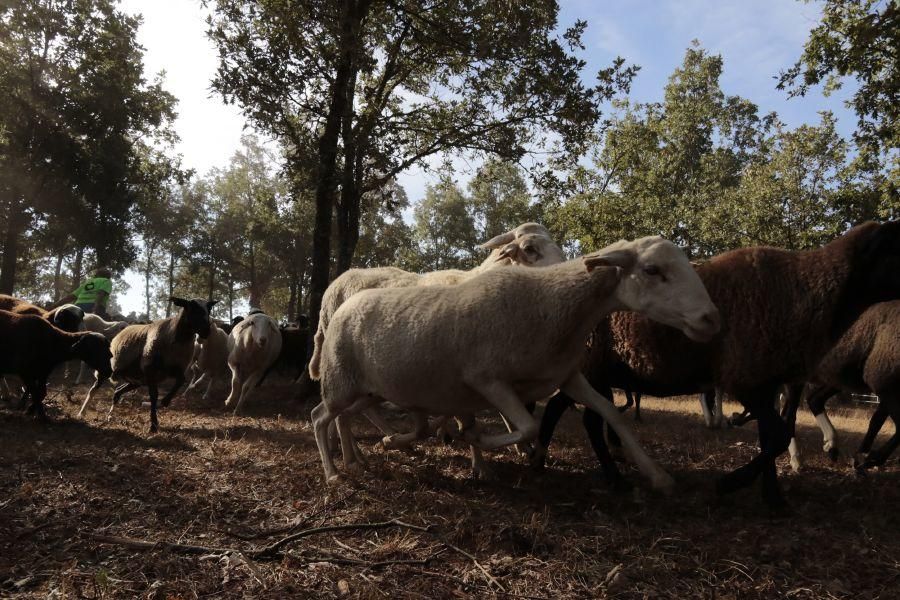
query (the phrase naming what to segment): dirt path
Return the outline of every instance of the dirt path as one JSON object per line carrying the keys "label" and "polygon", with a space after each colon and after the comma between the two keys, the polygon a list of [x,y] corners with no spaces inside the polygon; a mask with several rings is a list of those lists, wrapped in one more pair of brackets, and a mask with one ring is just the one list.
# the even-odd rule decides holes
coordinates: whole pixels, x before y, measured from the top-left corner
{"label": "dirt path", "polygon": [[[890,598],[900,597],[900,470],[895,462],[861,480],[844,463],[832,464],[820,453],[819,433],[806,418],[800,420],[806,467],[802,474],[791,474],[785,458],[781,466],[792,515],[773,519],[762,506],[757,488],[717,504],[711,494],[714,477],[746,461],[755,451],[755,430],[707,431],[694,401],[644,400],[644,424],[636,426],[642,442],[679,481],[676,496],[667,499],[650,493],[635,471],[625,466],[627,477],[637,485],[634,493],[612,494],[601,481],[575,413],[567,415],[544,474],[534,475],[512,451],[492,453],[497,482],[471,481],[465,448],[428,442],[407,453],[383,451],[373,430],[358,425],[370,463],[370,471],[335,489],[325,488],[306,409],[292,400],[289,386],[268,384],[248,404],[246,417],[232,418],[216,403],[180,400],[160,412],[162,434],[147,435],[148,412],[133,395],[106,422],[107,393],[82,421],[74,417],[79,405],[58,396],[49,403],[50,422],[39,423],[0,405],[0,596],[72,598],[351,597],[373,598],[524,597],[718,598],[823,597]],[[264,557],[256,551],[290,534],[317,527],[382,522],[378,528],[313,531]],[[867,414],[857,411],[842,418],[845,449],[856,446]],[[164,545],[142,550],[102,536],[242,551],[192,552]]]}

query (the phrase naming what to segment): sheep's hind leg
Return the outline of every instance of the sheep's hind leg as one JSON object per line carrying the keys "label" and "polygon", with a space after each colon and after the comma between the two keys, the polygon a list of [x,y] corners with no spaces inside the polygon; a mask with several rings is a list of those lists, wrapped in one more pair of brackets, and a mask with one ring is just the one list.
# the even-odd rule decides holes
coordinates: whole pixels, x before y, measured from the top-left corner
{"label": "sheep's hind leg", "polygon": [[815,385],[811,385],[807,397],[807,405],[814,416],[817,424],[822,432],[823,436],[823,450],[829,457],[832,461],[837,460],[839,453],[836,431],[825,410],[826,401],[840,391],[836,388]]}
{"label": "sheep's hind leg", "polygon": [[[873,430],[873,426],[879,425],[872,436],[872,442],[885,419],[880,414],[886,414],[890,416],[895,426],[895,433],[884,445],[868,453],[866,459],[858,468],[861,472],[871,467],[883,465],[900,444],[900,403],[898,397],[885,393],[879,394],[880,404],[878,409],[871,419],[869,428]],[[881,422],[877,424],[876,415]]]}
{"label": "sheep's hind leg", "polygon": [[545,407],[541,420],[538,438],[530,455],[529,461],[533,469],[540,470],[544,468],[548,449],[555,429],[564,412],[574,405],[574,401],[561,390],[549,399]]}
{"label": "sheep's hind leg", "polygon": [[332,458],[329,446],[329,424],[334,420],[336,415],[331,412],[323,400],[314,407],[311,413],[315,437],[323,467],[326,483],[332,484],[338,481],[339,477]]}
{"label": "sheep's hind leg", "polygon": [[717,493],[723,495],[751,485],[758,476],[762,475],[762,490],[764,501],[772,508],[777,509],[783,507],[785,503],[777,477],[776,458],[788,449],[790,439],[788,426],[779,416],[775,409],[773,401],[776,385],[769,385],[737,397],[758,421],[758,432],[760,443],[760,452],[748,463],[721,477],[717,483]]}
{"label": "sheep's hind leg", "polygon": [[879,402],[877,409],[871,416],[866,433],[858,449],[854,458],[854,467],[862,471],[862,466],[866,461],[866,456],[871,452],[872,446],[885,421],[890,414],[883,402]]}
{"label": "sheep's hind leg", "polygon": [[107,421],[110,420],[113,410],[120,400],[121,396],[128,392],[138,388],[141,385],[137,383],[124,383],[115,388],[107,416]]}
{"label": "sheep's hind leg", "polygon": [[626,452],[642,473],[650,479],[652,488],[667,492],[674,488],[674,480],[654,461],[650,458],[639,444],[616,407],[606,398],[596,391],[579,372],[563,384],[562,390],[579,402],[599,413],[618,435]]}
{"label": "sheep's hind leg", "polygon": [[471,431],[465,431],[463,438],[471,444],[483,450],[490,450],[509,445],[530,441],[537,437],[538,431],[538,425],[534,418],[507,384],[499,381],[495,381],[485,384],[471,384],[475,389],[493,406],[509,419],[515,430],[507,433],[487,435]]}

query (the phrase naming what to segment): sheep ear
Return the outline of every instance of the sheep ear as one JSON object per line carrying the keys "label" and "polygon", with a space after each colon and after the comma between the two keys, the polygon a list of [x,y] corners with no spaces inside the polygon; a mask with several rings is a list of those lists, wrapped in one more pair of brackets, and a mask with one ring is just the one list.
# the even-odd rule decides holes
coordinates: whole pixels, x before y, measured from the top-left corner
{"label": "sheep ear", "polygon": [[206,303],[207,312],[211,311],[212,307],[216,305],[219,301],[217,300],[211,300]]}
{"label": "sheep ear", "polygon": [[623,250],[603,251],[589,255],[584,256],[583,259],[587,271],[590,272],[599,267],[618,267],[627,272],[631,270],[637,261],[637,255],[633,250]]}
{"label": "sheep ear", "polygon": [[509,242],[502,248],[497,257],[497,260],[501,260],[507,258],[515,262],[516,262],[520,248],[517,243],[513,242]]}
{"label": "sheep ear", "polygon": [[176,306],[182,307],[182,308],[186,307],[189,303],[189,301],[181,298],[172,296],[171,298],[170,296],[170,301]]}
{"label": "sheep ear", "polygon": [[515,235],[514,231],[511,231],[498,235],[479,245],[479,248],[490,250],[503,246],[511,242],[515,239]]}

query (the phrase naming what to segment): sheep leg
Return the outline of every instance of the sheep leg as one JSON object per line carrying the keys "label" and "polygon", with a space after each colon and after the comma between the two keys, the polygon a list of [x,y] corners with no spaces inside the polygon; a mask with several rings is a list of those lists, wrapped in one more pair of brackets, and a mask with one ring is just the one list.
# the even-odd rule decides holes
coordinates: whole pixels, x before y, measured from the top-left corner
{"label": "sheep leg", "polygon": [[133,383],[123,383],[115,389],[107,416],[107,421],[110,420],[113,410],[123,394],[133,390],[139,388],[141,384]]}
{"label": "sheep leg", "polygon": [[335,418],[335,423],[340,440],[344,464],[345,469],[349,472],[357,472],[361,470],[365,467],[366,461],[357,444],[348,420],[348,414],[346,411]]}
{"label": "sheep leg", "polygon": [[562,390],[574,399],[597,412],[606,421],[619,437],[626,453],[637,466],[640,471],[650,479],[652,488],[668,492],[674,487],[674,480],[653,460],[644,451],[612,402],[594,390],[581,373],[577,373],[562,386]]}
{"label": "sheep leg", "polygon": [[88,377],[89,368],[86,363],[82,362],[81,361],[78,374],[75,381],[75,385],[79,385],[87,381]]}
{"label": "sheep leg", "polygon": [[[531,444],[525,443],[520,443],[515,446],[518,452],[526,456],[530,456],[532,449]],[[513,432],[513,427],[509,420],[501,413],[501,418],[508,432]],[[526,408],[530,414],[534,415],[535,403],[529,403]]]}
{"label": "sheep leg", "polygon": [[362,412],[370,422],[386,436],[393,436],[398,433],[396,429],[390,425],[377,409],[376,406],[362,411]]}
{"label": "sheep leg", "polygon": [[147,381],[150,404],[150,433],[156,433],[158,430],[157,405],[158,401],[158,393],[157,382],[153,379],[148,378],[148,383]]}
{"label": "sheep leg", "polygon": [[[869,429],[872,433],[870,444],[873,442],[885,419],[885,415],[890,416],[895,426],[895,434],[882,446],[868,453],[864,462],[857,469],[863,471],[870,467],[883,465],[900,443],[900,403],[897,402],[897,398],[887,393],[879,393],[880,404],[870,421]],[[864,442],[870,437],[868,430]]]}
{"label": "sheep leg", "polygon": [[204,372],[198,377],[195,376],[189,384],[184,391],[182,395],[185,396],[209,378],[207,372]]}
{"label": "sheep leg", "polygon": [[254,387],[261,377],[261,373],[256,372],[250,375],[243,384],[235,407],[233,412],[233,416],[237,416],[242,405],[249,395]]}
{"label": "sheep leg", "polygon": [[[700,392],[699,399],[705,426],[710,429],[716,428],[716,425],[714,411],[715,396],[711,399],[709,391]],[[711,393],[715,395],[715,390]]]}
{"label": "sheep leg", "polygon": [[471,384],[475,389],[493,406],[511,421],[515,429],[514,431],[500,434],[485,435],[474,431],[466,431],[463,436],[466,441],[483,450],[489,450],[535,439],[538,432],[538,424],[509,386],[502,382],[496,381],[485,384]]}
{"label": "sheep leg", "polygon": [[209,380],[206,388],[203,394],[202,399],[205,400],[203,401],[208,400],[214,381],[214,377],[209,377]]}
{"label": "sheep leg", "polygon": [[529,461],[533,469],[540,470],[544,468],[548,449],[555,429],[564,412],[574,404],[573,400],[563,392],[559,391],[547,402],[542,416],[538,438],[530,455]]}
{"label": "sheep leg", "polygon": [[[395,433],[383,436],[382,443],[386,449],[400,449],[409,447],[413,442],[427,437],[428,431],[428,421],[427,414],[421,411],[415,410],[410,410],[409,415],[413,423],[413,427],[412,431],[405,433]],[[367,416],[371,413],[376,413],[376,410],[365,411]]]}
{"label": "sheep leg", "polygon": [[314,432],[324,471],[326,481],[329,485],[335,482],[339,479],[330,450],[328,437],[329,425],[334,420],[336,415],[332,413],[327,405],[322,401],[312,409],[311,415],[313,423]]}
{"label": "sheep leg", "polygon": [[784,398],[784,402],[782,411],[782,415],[787,425],[790,438],[790,442],[788,448],[792,468],[794,472],[799,472],[802,467],[802,461],[799,448],[796,439],[796,417],[800,399],[802,397],[803,385],[792,384],[787,386],[787,392]]}
{"label": "sheep leg", "polygon": [[95,374],[95,379],[94,383],[88,392],[78,413],[77,412],[77,417],[81,417],[96,391],[102,385],[103,381]]}
{"label": "sheep leg", "polygon": [[763,475],[762,490],[764,501],[772,508],[778,508],[784,505],[784,501],[777,478],[776,459],[788,448],[790,439],[788,427],[775,410],[773,399],[776,385],[769,385],[752,391],[752,400],[747,398],[748,393],[738,398],[758,421],[758,432],[760,443],[760,452],[748,463],[721,477],[717,483],[717,494],[723,495],[751,485],[758,476]]}
{"label": "sheep leg", "polygon": [[601,465],[601,469],[608,484],[615,489],[625,491],[631,488],[631,484],[624,478],[615,463],[603,434],[604,424],[602,417],[590,408],[585,408],[582,419],[584,428],[588,434],[591,445]]}
{"label": "sheep leg", "polygon": [[36,380],[26,381],[26,393],[30,394],[31,398],[31,403],[27,410],[27,414],[30,414],[39,419],[44,419],[46,415],[44,409],[43,400],[46,396],[46,380],[34,379]]}
{"label": "sheep leg", "polygon": [[239,395],[241,387],[241,378],[237,368],[231,367],[232,372],[231,389],[229,396],[225,399],[225,406],[228,407]]}
{"label": "sheep leg", "polygon": [[880,402],[876,410],[871,417],[868,426],[867,431],[857,451],[854,461],[854,466],[858,469],[866,462],[865,457],[871,450],[873,444],[885,421],[890,414],[883,402]]}
{"label": "sheep leg", "polygon": [[184,383],[185,381],[185,376],[179,369],[173,373],[175,381],[174,385],[164,397],[161,402],[163,407],[168,407],[172,399],[178,392]]}
{"label": "sheep leg", "polygon": [[840,390],[836,388],[818,385],[811,385],[807,397],[807,405],[814,416],[817,424],[822,432],[823,436],[823,450],[833,461],[838,459],[839,451],[836,439],[837,438],[836,431],[825,411],[826,402]]}
{"label": "sheep leg", "polygon": [[619,407],[620,412],[625,412],[631,408],[634,404],[634,399],[630,390],[626,389],[623,389],[626,398],[626,402],[623,406]]}

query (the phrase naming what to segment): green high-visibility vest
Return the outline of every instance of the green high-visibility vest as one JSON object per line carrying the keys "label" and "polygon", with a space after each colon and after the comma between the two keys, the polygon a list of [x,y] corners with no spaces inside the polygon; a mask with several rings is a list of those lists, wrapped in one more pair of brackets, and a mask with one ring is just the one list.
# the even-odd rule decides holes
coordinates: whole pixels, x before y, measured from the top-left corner
{"label": "green high-visibility vest", "polygon": [[112,288],[112,283],[109,278],[95,277],[85,282],[73,293],[76,297],[75,304],[92,304],[97,301],[98,293],[102,291],[110,295]]}

